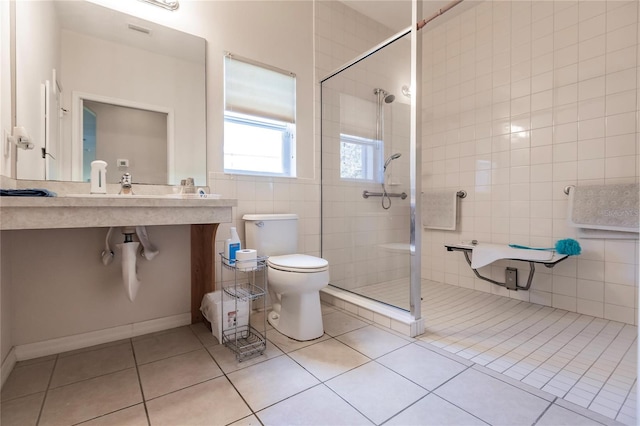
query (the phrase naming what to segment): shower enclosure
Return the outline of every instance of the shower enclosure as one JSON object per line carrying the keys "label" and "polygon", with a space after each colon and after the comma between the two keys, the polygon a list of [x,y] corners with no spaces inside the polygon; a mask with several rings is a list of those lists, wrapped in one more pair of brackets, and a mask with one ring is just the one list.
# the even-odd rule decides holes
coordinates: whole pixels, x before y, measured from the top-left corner
{"label": "shower enclosure", "polygon": [[412,81],[412,54],[411,31],[407,30],[389,39],[361,57],[321,81],[322,117],[322,255],[331,265],[331,286],[410,313],[419,319],[419,283],[412,309],[411,291],[412,275],[419,281],[420,270],[412,266],[412,253],[419,258],[419,249],[415,244],[415,198],[416,184],[415,173],[418,153],[412,140],[412,100],[407,90]]}

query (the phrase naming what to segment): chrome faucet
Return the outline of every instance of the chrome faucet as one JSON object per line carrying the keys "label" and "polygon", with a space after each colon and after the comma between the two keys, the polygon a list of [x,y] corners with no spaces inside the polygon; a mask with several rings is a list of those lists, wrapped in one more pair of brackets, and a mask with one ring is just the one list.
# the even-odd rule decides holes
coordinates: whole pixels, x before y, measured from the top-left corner
{"label": "chrome faucet", "polygon": [[127,172],[122,176],[120,181],[121,187],[119,194],[126,195],[133,195],[132,185],[131,178],[131,174]]}

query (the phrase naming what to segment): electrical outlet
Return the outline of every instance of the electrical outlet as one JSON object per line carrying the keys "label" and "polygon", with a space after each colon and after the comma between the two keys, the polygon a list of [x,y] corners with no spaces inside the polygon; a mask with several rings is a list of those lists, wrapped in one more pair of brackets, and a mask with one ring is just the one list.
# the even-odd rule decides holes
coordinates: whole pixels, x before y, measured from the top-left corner
{"label": "electrical outlet", "polygon": [[507,267],[505,270],[505,280],[506,288],[510,290],[517,290],[517,268]]}

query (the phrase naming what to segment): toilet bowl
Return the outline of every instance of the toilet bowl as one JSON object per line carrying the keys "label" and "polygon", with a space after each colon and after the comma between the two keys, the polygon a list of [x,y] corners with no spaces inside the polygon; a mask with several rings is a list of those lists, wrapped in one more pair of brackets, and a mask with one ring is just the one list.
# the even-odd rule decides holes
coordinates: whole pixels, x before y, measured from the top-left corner
{"label": "toilet bowl", "polygon": [[319,290],[328,285],[329,281],[328,262],[323,259],[311,256],[299,254],[287,255],[270,257],[267,262],[268,283],[272,297],[272,310],[268,315],[267,320],[276,330],[291,338],[303,341],[315,339],[320,337],[324,334],[320,301]]}
{"label": "toilet bowl", "polygon": [[298,236],[297,231],[297,214],[248,214],[243,216],[245,224],[246,247],[257,249],[257,255],[267,257],[267,278],[268,288],[271,298],[272,309],[267,316],[268,322],[279,332],[293,339],[303,341],[319,338],[324,334],[319,290],[329,284],[329,265],[325,259],[297,253]]}

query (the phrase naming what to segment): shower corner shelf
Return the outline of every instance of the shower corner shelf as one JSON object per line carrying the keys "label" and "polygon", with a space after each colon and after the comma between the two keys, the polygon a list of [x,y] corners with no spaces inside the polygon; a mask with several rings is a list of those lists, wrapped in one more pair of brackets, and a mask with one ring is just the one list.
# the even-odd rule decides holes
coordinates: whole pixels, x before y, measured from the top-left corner
{"label": "shower corner shelf", "polygon": [[[235,265],[230,263],[223,253],[220,253],[222,268],[235,272],[232,284],[223,285],[222,292],[231,297],[226,301],[222,297],[222,303],[235,303],[234,311],[237,312],[239,301],[252,303],[252,301],[262,299],[262,310],[266,312],[266,297],[267,282],[266,265],[267,257],[258,257],[255,261],[255,268],[252,261],[235,261]],[[242,361],[249,358],[263,354],[266,349],[266,315],[264,315],[263,332],[258,331],[250,325],[251,305],[249,304],[249,311],[247,315],[247,325],[241,325],[236,324],[222,331],[222,343],[234,352],[238,361]],[[257,280],[261,281],[259,286]],[[226,318],[222,318],[223,323]],[[225,309],[220,310],[224,313]]]}

